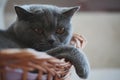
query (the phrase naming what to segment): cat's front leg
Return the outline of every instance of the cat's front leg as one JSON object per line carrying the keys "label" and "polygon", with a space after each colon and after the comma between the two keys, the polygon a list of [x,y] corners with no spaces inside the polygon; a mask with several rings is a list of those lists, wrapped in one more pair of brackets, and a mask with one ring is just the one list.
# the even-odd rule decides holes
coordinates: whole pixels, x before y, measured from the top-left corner
{"label": "cat's front leg", "polygon": [[89,74],[90,68],[87,57],[86,57],[85,53],[81,50],[77,48],[70,46],[59,46],[59,47],[52,49],[46,52],[50,55],[58,58],[65,58],[66,60],[71,62],[75,67],[76,73],[77,73],[79,77],[83,78],[87,78]]}

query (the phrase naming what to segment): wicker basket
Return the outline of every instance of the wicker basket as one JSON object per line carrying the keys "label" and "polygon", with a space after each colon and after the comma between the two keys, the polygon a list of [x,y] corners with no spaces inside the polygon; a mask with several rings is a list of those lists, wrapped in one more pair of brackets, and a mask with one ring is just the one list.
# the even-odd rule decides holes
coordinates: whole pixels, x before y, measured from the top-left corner
{"label": "wicker basket", "polygon": [[[9,49],[7,50],[2,50],[0,53],[0,73],[1,77],[0,75],[1,80],[52,80],[53,77],[54,79],[55,80],[63,80],[62,78],[66,75],[70,67],[70,64],[65,62],[64,60],[60,60],[50,56],[45,53],[38,52],[32,49]],[[29,72],[31,71],[35,71],[36,69],[38,72],[38,74]]]}
{"label": "wicker basket", "polygon": [[[60,60],[50,56],[45,53],[34,51],[36,50],[30,49],[4,49],[6,50],[1,50],[0,53],[0,80],[65,80],[65,76],[67,75],[71,66],[72,65],[68,62],[65,62],[64,59]],[[86,42],[86,41],[82,36],[75,34],[74,35],[71,41],[71,44],[76,46],[78,48],[83,48]],[[39,72],[37,73],[31,73],[31,71],[35,71],[36,70]]]}

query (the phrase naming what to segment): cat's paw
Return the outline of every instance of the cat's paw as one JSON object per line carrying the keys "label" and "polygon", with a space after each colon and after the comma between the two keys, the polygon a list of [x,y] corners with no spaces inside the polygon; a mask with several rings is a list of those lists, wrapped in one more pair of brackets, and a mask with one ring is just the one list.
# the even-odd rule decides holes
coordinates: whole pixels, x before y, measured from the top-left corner
{"label": "cat's paw", "polygon": [[53,49],[47,52],[49,55],[59,58],[65,58],[67,62],[68,61],[72,63],[70,64],[73,64],[75,68],[76,72],[77,73],[79,77],[83,78],[87,78],[89,74],[90,68],[87,57],[86,57],[85,53],[81,50],[72,46],[60,46],[58,47]]}

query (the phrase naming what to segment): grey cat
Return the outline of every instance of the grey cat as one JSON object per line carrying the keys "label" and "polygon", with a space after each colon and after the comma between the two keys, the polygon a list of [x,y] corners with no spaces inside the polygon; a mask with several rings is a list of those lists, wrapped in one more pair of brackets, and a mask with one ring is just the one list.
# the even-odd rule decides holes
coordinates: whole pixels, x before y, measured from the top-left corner
{"label": "grey cat", "polygon": [[16,20],[8,29],[3,31],[1,29],[0,34],[0,50],[10,48],[32,48],[39,51],[43,51],[47,53],[52,56],[59,58],[64,58],[69,61],[75,66],[76,72],[80,78],[87,78],[89,73],[90,68],[89,65],[88,61],[85,55],[82,51],[82,50],[76,48],[72,46],[68,45],[69,44],[72,37],[72,34],[71,19],[73,15],[79,8],[80,7],[60,7],[49,5],[39,5],[35,4],[33,5],[27,5],[19,6],[15,6],[15,10],[17,15],[17,19]]}

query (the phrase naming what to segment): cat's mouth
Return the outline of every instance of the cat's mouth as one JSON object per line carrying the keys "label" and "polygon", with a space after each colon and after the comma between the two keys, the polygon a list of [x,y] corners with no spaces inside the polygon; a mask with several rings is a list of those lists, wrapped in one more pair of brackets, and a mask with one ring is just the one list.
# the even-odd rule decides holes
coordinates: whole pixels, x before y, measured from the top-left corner
{"label": "cat's mouth", "polygon": [[45,44],[35,44],[34,43],[33,48],[39,51],[46,51],[51,49],[57,47],[57,45],[53,45]]}

